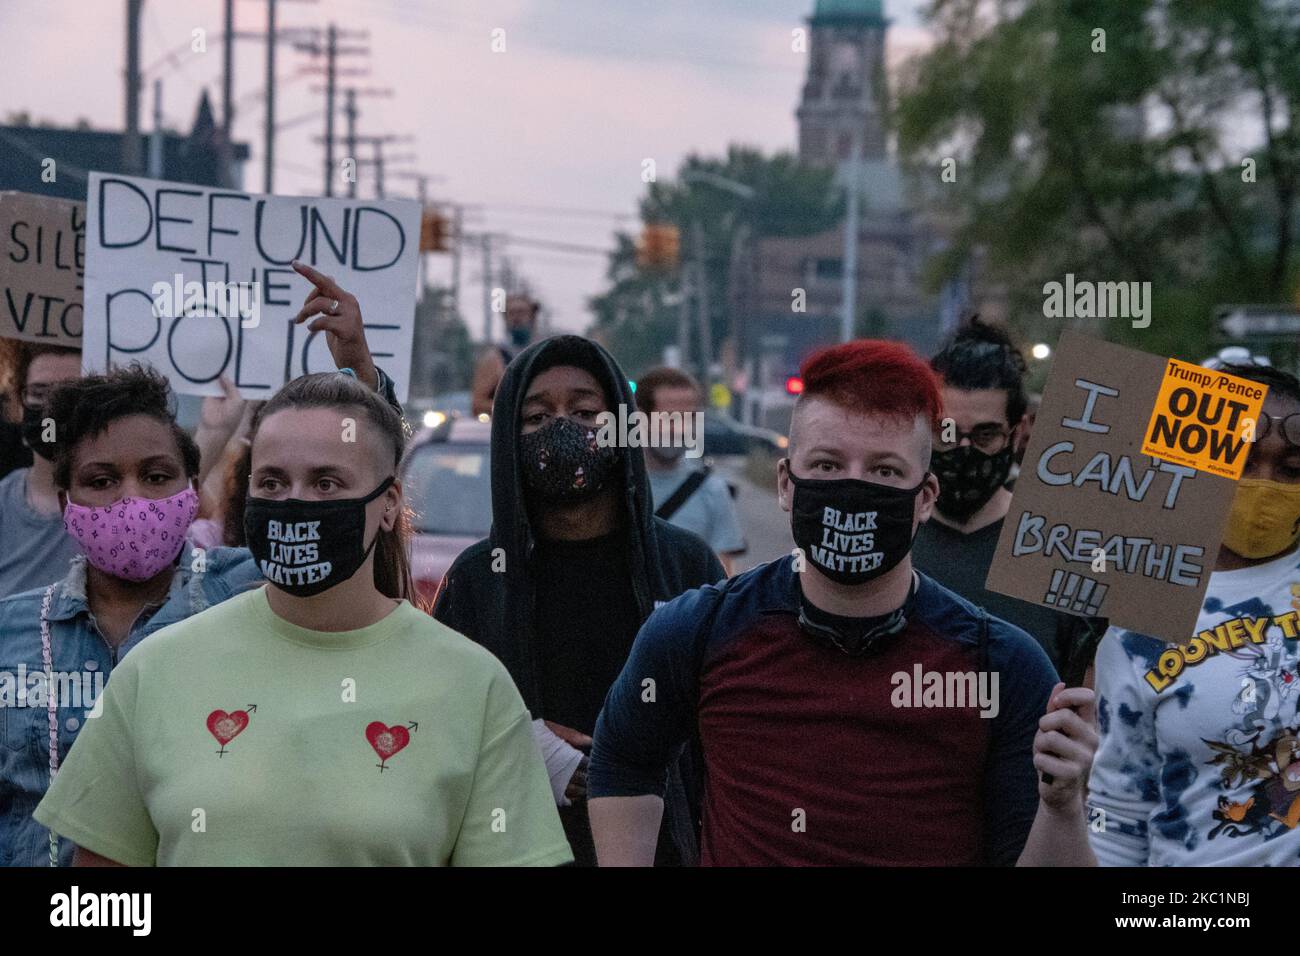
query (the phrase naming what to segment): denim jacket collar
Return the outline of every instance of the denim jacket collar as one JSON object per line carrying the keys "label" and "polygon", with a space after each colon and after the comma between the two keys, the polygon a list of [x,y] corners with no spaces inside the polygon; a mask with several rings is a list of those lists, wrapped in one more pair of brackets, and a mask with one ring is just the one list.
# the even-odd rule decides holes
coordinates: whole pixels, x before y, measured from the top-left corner
{"label": "denim jacket collar", "polygon": [[[202,574],[189,574],[182,564],[175,569],[167,596],[152,621],[155,628],[181,620],[208,608],[210,601],[201,586]],[[48,617],[50,621],[70,620],[89,612],[87,593],[87,562],[84,555],[78,554],[71,560],[67,576],[56,585]]]}

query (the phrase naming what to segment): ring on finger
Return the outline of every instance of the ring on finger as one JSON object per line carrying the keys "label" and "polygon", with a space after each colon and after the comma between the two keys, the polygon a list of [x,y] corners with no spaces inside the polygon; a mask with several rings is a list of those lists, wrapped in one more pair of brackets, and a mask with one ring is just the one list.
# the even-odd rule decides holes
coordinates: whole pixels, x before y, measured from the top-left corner
{"label": "ring on finger", "polygon": [[330,310],[330,314],[338,314],[339,306],[340,305],[339,300],[335,299],[336,300],[331,300]]}

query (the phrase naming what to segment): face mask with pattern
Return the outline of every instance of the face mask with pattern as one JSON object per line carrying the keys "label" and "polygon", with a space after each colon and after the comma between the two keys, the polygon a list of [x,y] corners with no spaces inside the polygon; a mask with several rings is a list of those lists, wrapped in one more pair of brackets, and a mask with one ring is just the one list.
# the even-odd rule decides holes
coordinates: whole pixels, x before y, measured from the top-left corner
{"label": "face mask with pattern", "polygon": [[198,510],[199,498],[191,484],[183,490],[167,498],[155,499],[128,496],[104,507],[88,507],[67,500],[63,515],[64,529],[75,541],[91,565],[113,577],[136,582],[146,581],[174,563],[182,548],[189,528]]}
{"label": "face mask with pattern", "polygon": [[970,445],[932,452],[931,469],[938,479],[940,487],[936,504],[941,514],[963,522],[985,505],[1006,481],[1009,475],[1014,451],[1009,445],[995,454],[988,454]]}
{"label": "face mask with pattern", "polygon": [[570,504],[587,500],[602,490],[613,479],[622,460],[619,447],[598,445],[596,428],[582,425],[566,417],[557,417],[537,431],[520,436],[520,455],[524,486],[529,496],[547,504]]}

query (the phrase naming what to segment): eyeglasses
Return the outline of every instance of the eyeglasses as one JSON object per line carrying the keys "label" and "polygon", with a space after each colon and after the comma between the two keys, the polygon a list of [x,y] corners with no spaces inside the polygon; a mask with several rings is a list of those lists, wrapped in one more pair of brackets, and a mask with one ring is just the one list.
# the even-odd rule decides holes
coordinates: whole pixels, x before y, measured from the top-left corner
{"label": "eyeglasses", "polygon": [[1284,416],[1276,416],[1260,411],[1260,421],[1256,430],[1255,438],[1256,442],[1261,441],[1269,435],[1273,422],[1279,423],[1279,432],[1285,442],[1294,447],[1300,448],[1300,412],[1294,412]]}
{"label": "eyeglasses", "polygon": [[955,431],[955,441],[950,442],[944,441],[942,436],[947,433],[947,428],[935,431],[933,439],[934,448],[941,451],[956,449],[967,438],[974,447],[987,454],[994,454],[1004,449],[1010,436],[1010,432],[1001,426],[993,425],[981,425],[967,432]]}
{"label": "eyeglasses", "polygon": [[20,396],[23,404],[29,407],[41,407],[53,392],[55,384],[37,384],[26,386]]}

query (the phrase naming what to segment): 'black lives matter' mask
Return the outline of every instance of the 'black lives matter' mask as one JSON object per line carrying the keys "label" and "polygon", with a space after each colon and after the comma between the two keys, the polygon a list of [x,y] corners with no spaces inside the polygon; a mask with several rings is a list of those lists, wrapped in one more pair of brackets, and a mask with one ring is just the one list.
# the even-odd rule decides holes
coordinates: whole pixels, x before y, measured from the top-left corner
{"label": "'black lives matter' mask", "polygon": [[1013,457],[1013,448],[1009,445],[1001,451],[991,455],[969,445],[932,453],[931,469],[940,483],[937,506],[944,515],[963,521],[983,507],[1006,481],[1009,475]]}
{"label": "'black lives matter' mask", "polygon": [[925,477],[913,488],[898,488],[858,479],[801,479],[794,475],[787,460],[787,468],[794,490],[792,505],[792,533],[795,542],[811,564],[833,581],[848,585],[863,584],[889,571],[905,558],[912,546],[915,498],[925,483]]}
{"label": "'black lives matter' mask", "polygon": [[369,546],[365,545],[366,506],[385,492],[396,478],[390,475],[371,494],[358,498],[317,501],[297,499],[273,500],[248,496],[245,505],[244,527],[249,549],[266,579],[287,593],[299,597],[312,596],[351,578],[365,562],[378,539],[377,532]]}
{"label": "'black lives matter' mask", "polygon": [[557,417],[537,431],[520,436],[520,451],[523,480],[527,492],[543,503],[550,504],[575,503],[588,499],[603,489],[614,476],[621,461],[621,450],[615,446],[601,446],[597,440],[597,429],[582,425],[566,417]]}

